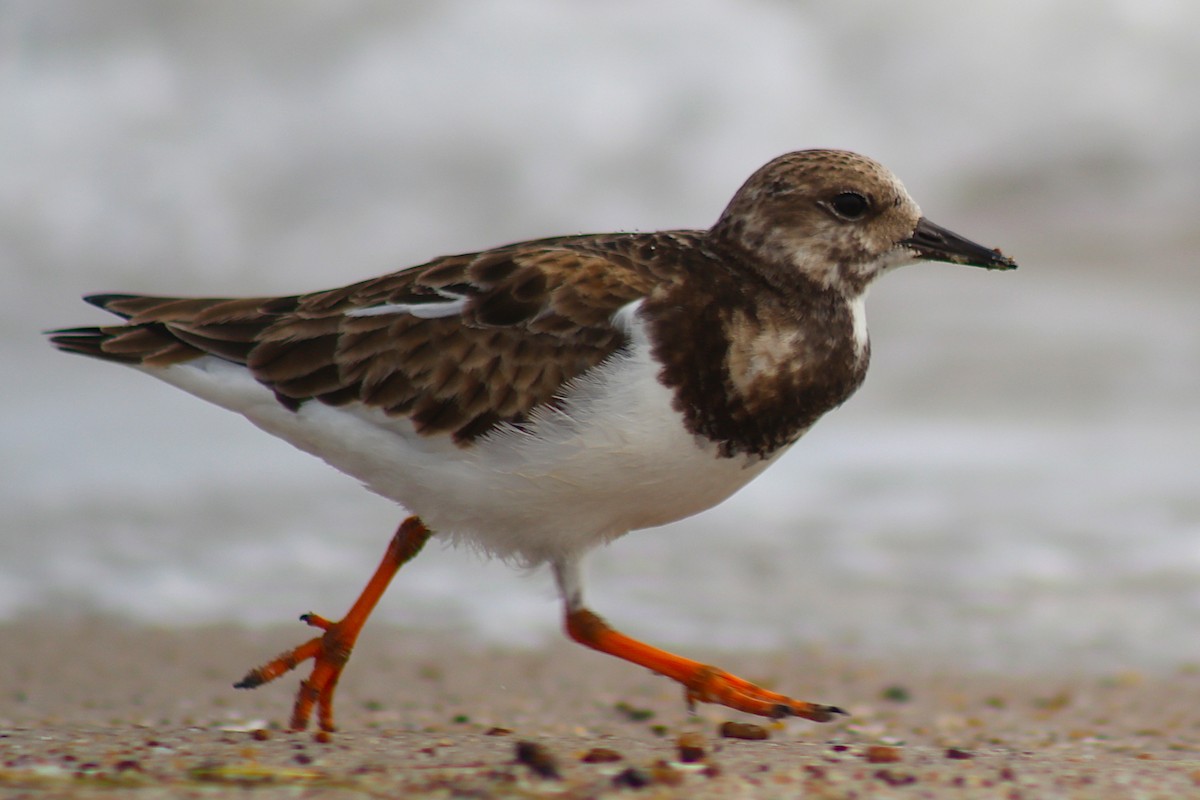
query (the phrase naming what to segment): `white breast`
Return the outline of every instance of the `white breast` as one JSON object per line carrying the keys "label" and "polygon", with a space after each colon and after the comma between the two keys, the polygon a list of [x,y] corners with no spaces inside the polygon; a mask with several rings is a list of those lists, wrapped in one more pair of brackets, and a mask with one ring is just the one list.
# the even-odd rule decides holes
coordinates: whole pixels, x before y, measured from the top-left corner
{"label": "white breast", "polygon": [[851,314],[853,339],[856,353],[860,358],[865,351],[869,341],[865,304],[866,294],[865,290],[849,302],[849,309]]}
{"label": "white breast", "polygon": [[673,393],[658,381],[659,366],[654,360],[635,303],[617,315],[630,332],[632,345],[566,386],[559,409],[541,408],[524,427],[502,426],[468,447],[458,447],[446,436],[419,436],[409,422],[361,405],[331,406],[309,401],[294,412],[285,408],[241,366],[210,357],[147,372],[201,397],[242,414],[262,428],[319,457],[420,516],[436,532],[478,545],[489,552],[532,564],[576,554],[628,531],[675,521],[716,505],[759,474],[771,460],[718,457],[715,446],[685,431],[681,415],[672,407]]}

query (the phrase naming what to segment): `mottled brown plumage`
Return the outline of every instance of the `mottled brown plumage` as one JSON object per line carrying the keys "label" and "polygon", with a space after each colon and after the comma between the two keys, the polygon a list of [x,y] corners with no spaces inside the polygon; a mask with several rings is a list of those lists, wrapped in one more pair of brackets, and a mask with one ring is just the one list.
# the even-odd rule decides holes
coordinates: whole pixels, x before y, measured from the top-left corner
{"label": "mottled brown plumage", "polygon": [[[625,304],[659,289],[679,284],[686,247],[674,234],[564,237],[509,246],[476,254],[444,257],[420,266],[334,290],[282,298],[189,299],[118,295],[93,295],[88,301],[127,319],[125,325],[61,331],[52,339],[61,349],[158,368],[208,354],[242,364],[291,408],[311,400],[337,405],[355,401],[411,418],[420,433],[450,433],[466,443],[502,421],[521,422],[536,406],[552,402],[564,383],[600,363],[623,343],[624,335],[612,324],[612,315]],[[351,316],[348,312],[386,305],[434,305],[447,302],[447,294],[467,298],[460,314],[426,319],[401,312]],[[679,251],[676,258],[646,259],[646,254]]]}
{"label": "mottled brown plumage", "polygon": [[[801,279],[776,287],[757,274],[741,253],[709,240],[703,231],[584,236],[518,244],[478,254],[445,257],[415,268],[329,291],[283,298],[189,299],[98,294],[88,300],[127,319],[127,324],[60,333],[54,340],[61,348],[158,368],[209,354],[244,365],[289,408],[313,400],[337,406],[354,401],[411,419],[420,434],[449,433],[465,445],[500,422],[522,423],[538,405],[553,403],[565,383],[600,363],[626,342],[611,318],[625,304],[644,297],[666,383],[679,392],[677,405],[693,432],[718,442],[725,454],[767,454],[792,441],[820,415],[846,398],[861,381],[867,362],[850,351],[850,319],[831,290]],[[789,362],[751,386],[739,386],[729,372],[737,348],[762,335],[796,339]],[[349,312],[396,304],[413,306],[448,302],[442,291],[467,297],[460,314],[426,320],[401,311],[352,317]]]}

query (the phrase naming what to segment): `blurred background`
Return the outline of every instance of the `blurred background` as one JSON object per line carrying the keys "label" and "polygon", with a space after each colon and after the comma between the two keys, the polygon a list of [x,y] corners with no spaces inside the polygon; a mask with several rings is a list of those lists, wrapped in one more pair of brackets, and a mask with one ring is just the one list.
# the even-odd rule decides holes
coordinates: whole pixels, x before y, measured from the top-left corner
{"label": "blurred background", "polygon": [[[0,621],[21,614],[102,614],[160,624],[286,622],[307,609],[338,616],[372,570],[402,512],[237,417],[126,369],[54,353],[38,331],[104,320],[78,296],[93,291],[234,295],[320,290],[448,254],[551,234],[708,226],[752,170],[783,151],[820,146],[860,150],[894,169],[932,220],[1017,258],[1022,269],[1004,274],[936,264],[911,266],[875,286],[869,304],[875,363],[863,389],[753,485],[711,513],[621,540],[591,559],[591,605],[629,632],[677,647],[815,647],[882,657],[911,654],[975,667],[1145,669],[1200,662],[1200,78],[1200,5],[1184,0],[986,0],[972,4],[758,0],[568,3],[544,0],[408,2],[7,0],[0,10]],[[531,645],[558,635],[559,612],[546,574],[524,575],[471,553],[432,547],[397,579],[377,615],[400,624]]]}

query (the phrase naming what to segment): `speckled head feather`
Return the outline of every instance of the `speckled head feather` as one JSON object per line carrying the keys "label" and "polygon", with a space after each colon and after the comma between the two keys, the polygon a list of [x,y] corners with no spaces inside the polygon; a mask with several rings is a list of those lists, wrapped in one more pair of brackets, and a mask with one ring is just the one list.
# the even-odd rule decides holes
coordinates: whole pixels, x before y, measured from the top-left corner
{"label": "speckled head feather", "polygon": [[848,294],[859,294],[867,284],[888,268],[914,259],[913,254],[895,249],[915,231],[922,213],[898,179],[879,163],[852,152],[831,150],[808,150],[781,155],[755,172],[737,192],[713,229],[713,236],[749,252],[765,266],[770,265],[778,281],[790,281],[797,272],[823,286],[840,287]]}

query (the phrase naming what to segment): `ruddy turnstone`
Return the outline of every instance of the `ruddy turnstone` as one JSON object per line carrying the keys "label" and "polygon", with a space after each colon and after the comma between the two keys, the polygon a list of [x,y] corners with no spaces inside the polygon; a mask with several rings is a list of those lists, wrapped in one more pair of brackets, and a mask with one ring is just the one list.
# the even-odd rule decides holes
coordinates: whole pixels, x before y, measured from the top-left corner
{"label": "ruddy turnstone", "polygon": [[513,244],[478,253],[450,256],[338,289],[294,296],[241,299],[189,299],[103,293],[85,300],[124,318],[123,324],[52,331],[51,341],[62,350],[126,364],[233,411],[354,477],[409,511],[361,596],[339,622],[308,613],[301,619],[324,633],[248,673],[236,686],[254,688],[313,658],[315,664],[295,699],[290,726],[305,729],[315,704],[321,729],[333,730],[334,691],[357,635],[396,571],[437,534],[527,565],[550,564],[563,602],[566,633],[581,644],[643,666],[683,684],[688,702],[713,702],[762,716],[829,720],[840,708],[792,699],[723,671],[644,644],[611,627],[585,605],[579,562],[589,550],[631,531],[675,521],[715,506],[762,472],[826,412],[844,402],[864,380],[870,350],[863,304],[869,283],[895,266],[925,260],[1012,270],[1014,261],[927,221],[899,181],[879,163],[848,151],[812,150],[781,155],[751,175],[711,229],[567,236]]}

